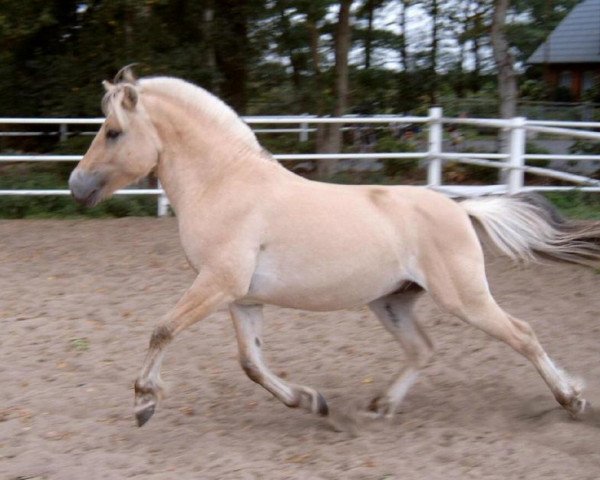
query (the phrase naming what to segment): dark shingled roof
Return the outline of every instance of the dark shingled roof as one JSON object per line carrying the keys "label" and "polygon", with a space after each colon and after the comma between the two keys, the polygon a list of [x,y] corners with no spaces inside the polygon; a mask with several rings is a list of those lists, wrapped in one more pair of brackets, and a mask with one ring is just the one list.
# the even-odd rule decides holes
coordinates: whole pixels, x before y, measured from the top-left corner
{"label": "dark shingled roof", "polygon": [[553,63],[600,63],[600,0],[584,0],[575,7],[561,22],[542,45],[541,44],[527,61],[532,64]]}

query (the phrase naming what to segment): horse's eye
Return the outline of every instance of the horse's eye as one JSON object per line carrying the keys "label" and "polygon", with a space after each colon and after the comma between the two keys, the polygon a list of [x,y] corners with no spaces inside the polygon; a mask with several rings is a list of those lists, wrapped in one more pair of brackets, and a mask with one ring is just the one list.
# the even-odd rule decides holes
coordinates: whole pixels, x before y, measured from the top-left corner
{"label": "horse's eye", "polygon": [[106,132],[106,138],[109,139],[113,140],[117,138],[121,135],[122,132],[118,130],[112,129],[108,129]]}

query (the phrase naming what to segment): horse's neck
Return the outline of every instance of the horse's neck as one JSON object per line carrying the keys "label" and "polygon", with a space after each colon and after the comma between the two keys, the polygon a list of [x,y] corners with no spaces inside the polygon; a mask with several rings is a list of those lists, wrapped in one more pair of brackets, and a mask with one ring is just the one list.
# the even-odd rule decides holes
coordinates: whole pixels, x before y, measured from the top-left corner
{"label": "horse's neck", "polygon": [[258,147],[224,128],[203,119],[191,117],[189,113],[164,105],[154,107],[150,113],[163,145],[157,171],[158,177],[175,211],[179,214],[188,207],[194,208],[197,201],[209,190],[218,191],[220,185],[239,176],[254,174],[269,162],[262,155]]}

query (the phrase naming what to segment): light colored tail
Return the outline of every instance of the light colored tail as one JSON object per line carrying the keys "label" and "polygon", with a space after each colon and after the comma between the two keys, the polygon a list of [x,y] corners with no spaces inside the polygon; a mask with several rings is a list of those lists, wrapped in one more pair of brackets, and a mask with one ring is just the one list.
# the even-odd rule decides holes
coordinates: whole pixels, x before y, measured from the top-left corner
{"label": "light colored tail", "polygon": [[542,257],[600,268],[600,221],[579,221],[567,219],[561,216],[548,200],[538,194],[519,194],[512,196],[497,196],[463,200],[460,204],[500,251],[513,259],[528,262]]}

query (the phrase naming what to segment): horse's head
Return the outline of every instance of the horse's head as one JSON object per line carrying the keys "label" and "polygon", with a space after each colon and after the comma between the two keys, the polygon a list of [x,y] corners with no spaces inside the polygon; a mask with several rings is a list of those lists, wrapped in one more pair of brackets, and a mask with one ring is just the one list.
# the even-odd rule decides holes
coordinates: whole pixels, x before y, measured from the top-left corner
{"label": "horse's head", "polygon": [[85,155],[70,175],[69,186],[76,201],[92,207],[109,196],[116,190],[130,184],[147,175],[157,164],[161,148],[161,143],[157,132],[139,98],[139,86],[129,67],[126,67],[115,76],[114,83],[103,82],[106,92],[102,104],[103,110],[106,118]]}

